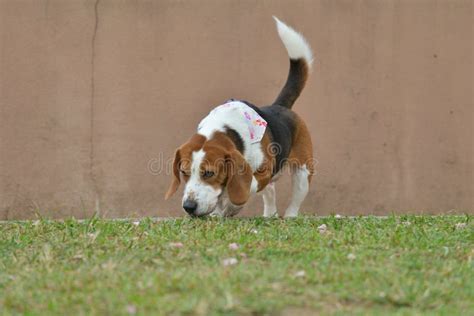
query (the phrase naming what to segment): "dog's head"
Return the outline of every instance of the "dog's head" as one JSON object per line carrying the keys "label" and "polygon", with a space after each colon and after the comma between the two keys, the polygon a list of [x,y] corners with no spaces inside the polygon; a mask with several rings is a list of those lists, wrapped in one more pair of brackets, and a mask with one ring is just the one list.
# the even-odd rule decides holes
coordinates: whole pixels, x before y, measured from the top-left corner
{"label": "dog's head", "polygon": [[197,134],[176,150],[173,165],[173,178],[166,195],[166,199],[174,194],[182,181],[185,183],[182,205],[184,210],[192,216],[204,216],[214,211],[217,206],[221,194],[226,191],[230,202],[235,205],[243,205],[249,198],[253,174],[250,166],[239,151],[229,142],[224,139],[217,139],[207,140],[204,136]]}

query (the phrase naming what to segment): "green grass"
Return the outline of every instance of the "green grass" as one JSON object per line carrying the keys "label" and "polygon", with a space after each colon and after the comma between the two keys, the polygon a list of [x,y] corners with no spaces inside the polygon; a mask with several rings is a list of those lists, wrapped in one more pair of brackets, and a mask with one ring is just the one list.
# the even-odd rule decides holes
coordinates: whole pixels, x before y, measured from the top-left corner
{"label": "green grass", "polygon": [[[448,216],[434,217],[396,216],[385,218],[326,218],[304,217],[293,220],[235,219],[181,219],[156,222],[145,218],[138,226],[126,221],[113,221],[94,218],[83,222],[74,220],[58,221],[10,222],[0,224],[0,314],[69,314],[204,314],[264,314],[299,315],[330,314],[418,314],[465,315],[474,313],[474,231],[471,216]],[[223,262],[227,258],[237,258],[237,264],[224,267]],[[322,224],[327,224],[327,233],[320,233],[318,228]],[[234,250],[229,248],[229,243],[237,243],[240,249]],[[466,223],[466,227],[456,228],[456,223]],[[177,242],[184,244],[181,248],[172,245]]]}

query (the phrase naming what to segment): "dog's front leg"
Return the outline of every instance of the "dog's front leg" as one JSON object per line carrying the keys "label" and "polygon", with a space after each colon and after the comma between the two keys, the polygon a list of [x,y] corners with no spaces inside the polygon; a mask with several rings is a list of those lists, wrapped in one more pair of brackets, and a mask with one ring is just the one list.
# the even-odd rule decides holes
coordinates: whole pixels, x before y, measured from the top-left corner
{"label": "dog's front leg", "polygon": [[276,197],[275,186],[274,182],[270,182],[261,192],[261,193],[264,203],[264,209],[263,216],[265,217],[269,217],[278,216],[276,205]]}

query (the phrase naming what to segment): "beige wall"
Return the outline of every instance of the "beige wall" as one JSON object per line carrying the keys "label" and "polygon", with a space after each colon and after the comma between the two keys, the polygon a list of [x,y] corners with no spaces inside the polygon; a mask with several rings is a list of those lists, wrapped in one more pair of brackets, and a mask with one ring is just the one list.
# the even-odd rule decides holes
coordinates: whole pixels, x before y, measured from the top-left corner
{"label": "beige wall", "polygon": [[[316,55],[315,69],[308,85],[294,110],[304,116],[312,132],[318,164],[316,177],[302,210],[307,213],[375,214],[402,213],[473,212],[473,1],[450,0],[370,1],[254,1],[206,0],[194,1],[160,0],[152,1],[0,0],[0,219],[35,217],[36,212],[48,217],[89,216],[97,209],[107,216],[149,215],[154,216],[181,215],[179,194],[168,202],[163,199],[170,176],[155,173],[161,158],[170,159],[175,148],[192,134],[199,120],[214,106],[231,97],[246,99],[260,105],[272,102],[286,78],[288,65],[286,53],[277,36],[271,16],[276,15],[305,34]],[[277,186],[280,209],[288,202],[288,179],[283,179]],[[261,202],[257,197],[242,215],[260,214]]]}

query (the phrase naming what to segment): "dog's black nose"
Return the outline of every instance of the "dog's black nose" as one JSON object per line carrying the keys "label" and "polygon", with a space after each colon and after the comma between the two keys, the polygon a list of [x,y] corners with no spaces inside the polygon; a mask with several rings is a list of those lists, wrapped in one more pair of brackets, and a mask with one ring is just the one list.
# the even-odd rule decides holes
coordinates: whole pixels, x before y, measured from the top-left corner
{"label": "dog's black nose", "polygon": [[194,200],[190,200],[188,199],[183,203],[183,207],[186,212],[191,215],[193,215],[197,208],[197,204]]}

